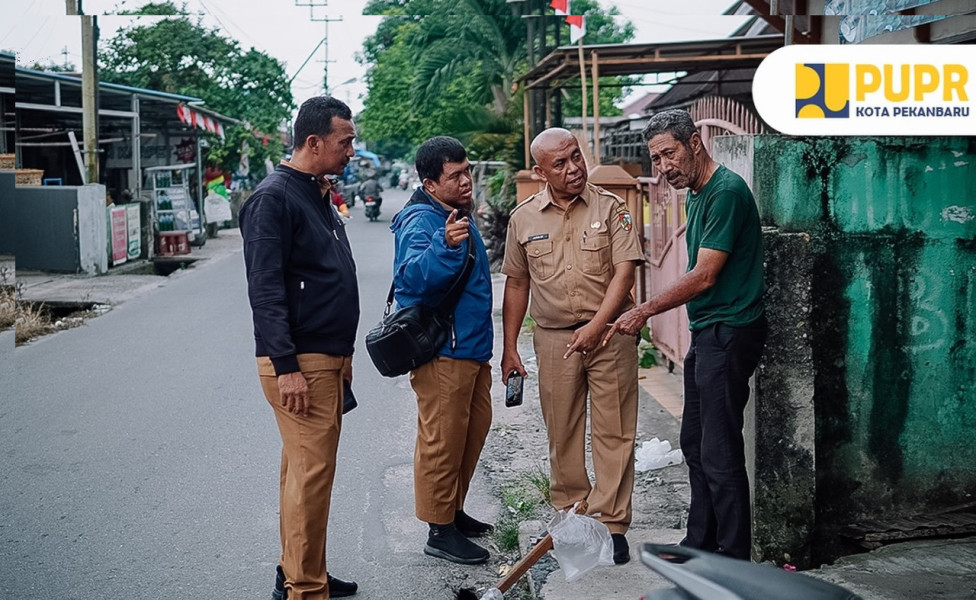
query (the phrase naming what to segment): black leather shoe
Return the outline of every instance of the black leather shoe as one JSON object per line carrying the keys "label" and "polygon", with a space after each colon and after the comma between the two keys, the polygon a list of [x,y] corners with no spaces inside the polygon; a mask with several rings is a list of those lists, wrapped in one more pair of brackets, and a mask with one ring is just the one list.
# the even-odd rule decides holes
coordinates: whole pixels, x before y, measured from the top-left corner
{"label": "black leather shoe", "polygon": [[618,565],[626,563],[630,561],[630,551],[628,542],[624,534],[618,534],[616,533],[611,535],[613,546],[613,557],[614,563]]}
{"label": "black leather shoe", "polygon": [[480,564],[486,562],[490,553],[485,549],[469,540],[457,530],[454,523],[444,525],[431,525],[427,543],[424,549],[425,554],[460,564]]}
{"label": "black leather shoe", "polygon": [[[358,584],[355,582],[342,580],[327,574],[327,582],[329,589],[330,597],[335,598],[352,596],[358,592]],[[275,586],[271,595],[273,600],[287,600],[287,590],[284,588],[285,578],[280,565],[276,567],[276,575]]]}
{"label": "black leather shoe", "polygon": [[462,510],[456,512],[454,524],[458,531],[467,538],[480,537],[493,531],[494,529],[493,525],[479,521],[468,515]]}
{"label": "black leather shoe", "polygon": [[358,590],[358,583],[351,581],[345,581],[328,575],[327,583],[329,588],[330,598],[348,597],[356,594]]}

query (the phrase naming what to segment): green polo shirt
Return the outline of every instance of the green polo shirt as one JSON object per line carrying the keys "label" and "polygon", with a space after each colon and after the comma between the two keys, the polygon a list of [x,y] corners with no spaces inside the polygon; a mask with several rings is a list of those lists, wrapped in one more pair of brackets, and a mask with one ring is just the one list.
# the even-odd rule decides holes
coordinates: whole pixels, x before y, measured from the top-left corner
{"label": "green polo shirt", "polygon": [[697,331],[718,321],[733,326],[742,326],[753,322],[763,314],[763,252],[761,226],[754,196],[741,176],[720,165],[705,186],[696,194],[689,190],[686,202],[687,218],[686,239],[688,251],[688,272],[695,267],[700,247],[723,251],[729,255],[713,287],[687,303],[687,310],[691,331]]}

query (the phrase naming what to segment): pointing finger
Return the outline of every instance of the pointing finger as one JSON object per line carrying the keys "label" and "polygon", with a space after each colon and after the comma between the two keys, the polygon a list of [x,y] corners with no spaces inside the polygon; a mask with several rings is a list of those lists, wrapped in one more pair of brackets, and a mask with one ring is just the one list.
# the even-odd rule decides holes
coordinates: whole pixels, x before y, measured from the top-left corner
{"label": "pointing finger", "polygon": [[453,225],[456,221],[458,213],[456,209],[451,212],[446,222],[449,225]]}

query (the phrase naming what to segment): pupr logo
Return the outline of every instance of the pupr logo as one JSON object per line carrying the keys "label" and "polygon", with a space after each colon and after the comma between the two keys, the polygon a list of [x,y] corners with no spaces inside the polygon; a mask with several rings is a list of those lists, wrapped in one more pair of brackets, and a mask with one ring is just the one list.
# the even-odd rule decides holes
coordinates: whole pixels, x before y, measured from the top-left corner
{"label": "pupr logo", "polygon": [[836,136],[870,136],[926,135],[976,136],[976,44],[818,45],[794,44],[777,49],[763,59],[753,79],[753,99],[758,113],[771,129],[791,135]]}
{"label": "pupr logo", "polygon": [[798,63],[796,67],[796,118],[848,118],[850,105],[849,65],[845,63]]}

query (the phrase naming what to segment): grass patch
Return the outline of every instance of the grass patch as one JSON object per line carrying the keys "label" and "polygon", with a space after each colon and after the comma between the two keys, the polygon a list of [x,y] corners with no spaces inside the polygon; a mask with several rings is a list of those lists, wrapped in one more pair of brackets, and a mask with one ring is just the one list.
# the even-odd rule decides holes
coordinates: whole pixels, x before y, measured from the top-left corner
{"label": "grass patch", "polygon": [[17,302],[18,312],[15,324],[15,344],[22,344],[35,338],[51,333],[54,329],[50,319],[42,304],[37,305]]}
{"label": "grass patch", "polygon": [[0,330],[5,330],[14,326],[17,318],[17,310],[16,295],[12,287],[6,286],[0,288]]}
{"label": "grass patch", "polygon": [[536,323],[532,317],[527,314],[523,319],[522,328],[527,334],[533,332],[536,327]]}
{"label": "grass patch", "polygon": [[545,503],[551,503],[550,485],[551,486],[550,476],[544,465],[539,464],[532,470],[528,473],[524,475],[525,480],[536,490]]}
{"label": "grass patch", "polygon": [[62,330],[80,326],[87,319],[97,315],[93,309],[86,305],[59,307],[51,307],[42,303],[26,302],[22,300],[22,291],[19,286],[4,285],[0,282],[0,331],[15,328],[15,345],[21,345],[39,337]]}
{"label": "grass patch", "polygon": [[514,552],[518,550],[519,537],[519,525],[524,521],[538,518],[541,509],[549,504],[549,476],[541,464],[528,473],[523,474],[519,479],[503,488],[501,494],[502,503],[505,509],[495,528],[495,536],[500,548],[506,552]]}

